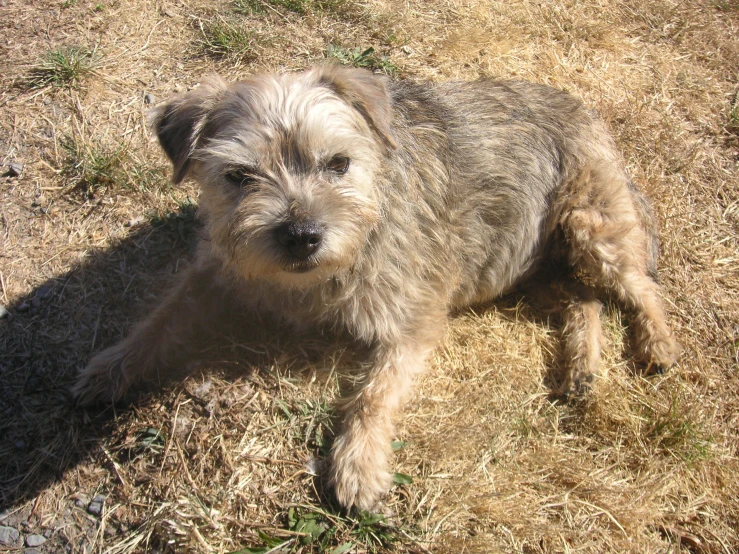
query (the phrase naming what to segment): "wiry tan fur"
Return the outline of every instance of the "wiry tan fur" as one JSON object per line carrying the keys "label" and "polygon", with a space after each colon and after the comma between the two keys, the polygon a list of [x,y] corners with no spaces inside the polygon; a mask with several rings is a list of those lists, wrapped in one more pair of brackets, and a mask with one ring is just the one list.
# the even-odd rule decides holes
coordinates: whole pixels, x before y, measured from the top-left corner
{"label": "wiry tan fur", "polygon": [[[564,348],[568,369],[561,393],[579,388],[597,370],[602,340],[596,289],[610,291],[634,312],[638,353],[652,370],[674,365],[679,349],[666,323],[654,274],[657,247],[649,207],[625,176],[619,155],[603,124],[569,94],[531,83],[493,80],[426,86],[405,82],[392,83],[364,71],[327,67],[298,74],[256,76],[230,86],[216,78],[170,101],[158,111],[154,125],[163,148],[173,162],[175,182],[191,176],[202,186],[201,207],[206,237],[198,249],[197,259],[168,298],[121,343],[97,355],[82,373],[74,390],[82,402],[118,400],[130,385],[187,358],[187,348],[199,323],[235,309],[269,313],[301,327],[324,326],[347,330],[358,340],[372,347],[371,366],[357,387],[341,403],[343,419],[331,452],[330,481],[342,506],[369,509],[390,484],[389,454],[395,416],[440,337],[449,311],[489,300],[511,289],[543,265],[563,260],[569,272],[561,284],[570,297],[564,311]],[[279,233],[288,227],[291,237],[312,237],[308,255],[297,255],[294,242]],[[334,168],[349,159],[345,174]],[[587,273],[584,283],[574,278]]]}

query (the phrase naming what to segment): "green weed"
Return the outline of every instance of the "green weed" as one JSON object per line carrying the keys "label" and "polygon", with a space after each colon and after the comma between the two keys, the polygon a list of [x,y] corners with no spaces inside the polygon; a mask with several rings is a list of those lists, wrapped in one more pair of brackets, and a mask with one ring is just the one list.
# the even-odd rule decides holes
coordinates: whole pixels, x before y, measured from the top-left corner
{"label": "green weed", "polygon": [[123,144],[110,147],[98,140],[83,139],[75,136],[66,136],[59,142],[65,154],[60,173],[68,190],[80,192],[91,198],[97,193],[102,191],[127,189],[145,193],[164,190],[170,186],[164,170],[139,161],[134,156],[129,145]]}
{"label": "green weed", "polygon": [[217,58],[235,57],[248,59],[254,57],[254,49],[255,37],[253,33],[244,29],[238,23],[221,20],[201,24],[202,38],[200,45],[202,52],[209,56]]}
{"label": "green weed", "polygon": [[235,0],[233,7],[234,12],[242,15],[263,14],[268,11],[264,2],[260,0]]}
{"label": "green weed", "polygon": [[32,70],[29,79],[29,85],[34,88],[49,86],[66,87],[78,89],[86,78],[93,74],[99,58],[95,50],[90,50],[84,47],[68,46],[62,46],[49,51]]}
{"label": "green weed", "polygon": [[386,551],[388,547],[400,539],[401,534],[398,528],[388,523],[384,515],[362,512],[356,517],[346,517],[335,514],[329,514],[318,508],[312,509],[307,507],[302,509],[290,508],[286,516],[285,528],[297,537],[287,540],[269,535],[260,531],[258,534],[261,544],[243,548],[230,554],[263,554],[274,551],[294,553],[303,552],[307,547],[312,552],[319,552],[323,554],[342,554],[357,548],[361,551],[377,552]]}
{"label": "green weed", "polygon": [[243,15],[262,14],[272,11],[285,12],[289,12],[303,16],[310,13],[314,14],[323,13],[337,15],[341,15],[346,12],[350,3],[345,0],[235,0],[234,7],[235,12]]}
{"label": "green weed", "polygon": [[686,462],[690,463],[707,458],[710,453],[710,438],[705,436],[700,427],[685,410],[679,410],[677,399],[673,399],[670,409],[665,413],[659,414],[655,417],[651,427],[646,434],[658,449],[664,453]]}
{"label": "green weed", "polygon": [[338,45],[333,44],[329,44],[326,53],[327,58],[331,58],[335,59],[344,65],[348,65],[359,68],[365,68],[375,70],[379,70],[388,75],[395,75],[398,71],[398,67],[385,56],[377,55],[373,47],[348,49]]}
{"label": "green weed", "polygon": [[114,148],[110,148],[91,142],[87,142],[70,137],[66,137],[60,142],[66,154],[62,170],[62,175],[70,189],[85,193],[89,197],[93,197],[97,191],[103,189],[120,188],[126,184],[127,178],[124,167],[128,161],[128,151],[125,145]]}

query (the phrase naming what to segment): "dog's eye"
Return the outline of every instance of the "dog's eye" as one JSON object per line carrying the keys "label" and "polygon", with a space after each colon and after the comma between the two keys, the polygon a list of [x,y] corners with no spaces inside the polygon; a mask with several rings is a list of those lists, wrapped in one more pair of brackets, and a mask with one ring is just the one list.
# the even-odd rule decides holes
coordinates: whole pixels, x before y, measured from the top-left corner
{"label": "dog's eye", "polygon": [[243,187],[253,184],[256,180],[255,176],[249,172],[245,169],[241,168],[242,169],[235,169],[225,174],[226,179],[230,182],[236,186]]}
{"label": "dog's eye", "polygon": [[335,155],[326,165],[326,169],[335,173],[340,174],[345,174],[349,167],[350,161],[347,157],[340,155]]}

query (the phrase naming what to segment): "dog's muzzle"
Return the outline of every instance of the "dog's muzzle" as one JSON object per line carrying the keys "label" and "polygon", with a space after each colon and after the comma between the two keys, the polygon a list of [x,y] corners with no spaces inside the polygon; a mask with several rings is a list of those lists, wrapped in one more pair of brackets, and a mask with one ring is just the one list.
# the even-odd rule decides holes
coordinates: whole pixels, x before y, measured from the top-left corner
{"label": "dog's muzzle", "polygon": [[323,230],[315,221],[301,221],[297,222],[290,222],[280,225],[275,231],[277,241],[285,251],[288,254],[297,261],[307,260],[318,252],[321,246],[323,238]]}

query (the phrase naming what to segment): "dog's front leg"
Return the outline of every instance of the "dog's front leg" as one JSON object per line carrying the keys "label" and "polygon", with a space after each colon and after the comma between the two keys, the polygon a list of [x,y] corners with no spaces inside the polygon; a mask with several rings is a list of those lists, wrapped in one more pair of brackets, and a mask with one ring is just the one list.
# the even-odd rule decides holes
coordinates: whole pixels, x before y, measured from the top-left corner
{"label": "dog's front leg", "polygon": [[168,372],[177,372],[190,361],[194,341],[213,324],[214,320],[228,303],[225,299],[230,293],[217,262],[201,252],[195,263],[186,270],[174,288],[148,317],[137,324],[126,338],[117,344],[97,354],[81,372],[72,390],[79,404],[87,405],[99,402],[115,402],[123,396],[130,386],[138,382],[157,380]]}
{"label": "dog's front leg", "polygon": [[390,468],[391,441],[394,430],[393,419],[412,387],[416,378],[424,369],[426,357],[436,344],[439,334],[434,333],[434,337],[425,336],[423,340],[412,340],[404,344],[377,348],[373,362],[367,374],[357,387],[341,401],[343,420],[331,451],[330,483],[340,504],[347,509],[354,507],[360,510],[370,510],[393,483]]}

